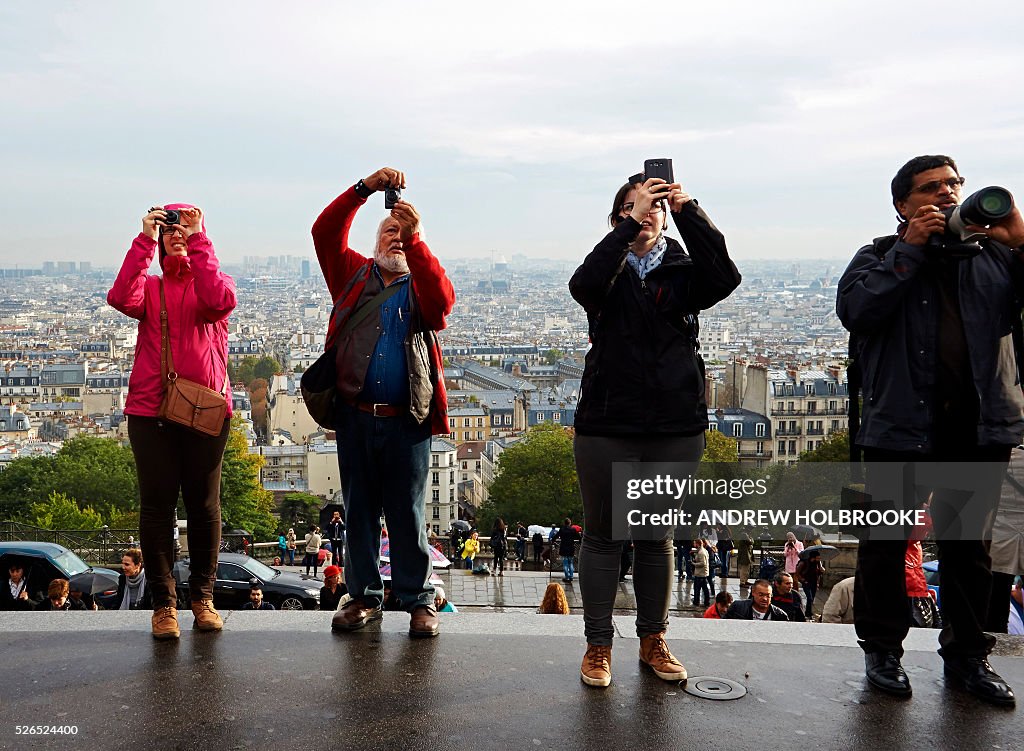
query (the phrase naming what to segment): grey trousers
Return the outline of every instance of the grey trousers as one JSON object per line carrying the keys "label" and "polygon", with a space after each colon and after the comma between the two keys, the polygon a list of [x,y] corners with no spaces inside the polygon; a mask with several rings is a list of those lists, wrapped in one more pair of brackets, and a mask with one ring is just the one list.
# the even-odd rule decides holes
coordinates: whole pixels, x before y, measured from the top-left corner
{"label": "grey trousers", "polygon": [[[701,434],[687,437],[648,435],[614,437],[577,435],[574,442],[574,452],[584,509],[584,533],[580,555],[579,578],[584,610],[584,629],[588,644],[611,646],[614,634],[612,615],[618,584],[622,546],[625,541],[613,536],[612,465],[616,462],[681,462],[696,468],[705,445],[705,436]],[[634,540],[633,581],[637,607],[636,630],[639,637],[664,632],[667,628],[673,569],[672,528],[667,528],[665,538],[657,540]]]}

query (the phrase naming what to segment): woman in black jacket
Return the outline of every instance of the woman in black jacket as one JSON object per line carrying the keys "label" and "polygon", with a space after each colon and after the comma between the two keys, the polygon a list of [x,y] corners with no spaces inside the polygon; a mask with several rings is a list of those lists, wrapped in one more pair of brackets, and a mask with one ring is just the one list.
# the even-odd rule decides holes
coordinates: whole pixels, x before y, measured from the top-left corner
{"label": "woman in black jacket", "polygon": [[505,560],[507,553],[507,526],[501,518],[496,518],[491,532],[490,543],[494,557],[491,575],[503,576]]}
{"label": "woman in black jacket", "polygon": [[[641,639],[640,658],[666,681],[686,678],[685,668],[671,655],[664,640],[672,581],[672,527],[628,527],[626,513],[644,502],[631,500],[628,507],[613,507],[613,462],[680,462],[693,469],[702,455],[707,424],[703,363],[697,351],[698,313],[727,297],[740,283],[740,276],[728,255],[724,238],[700,207],[677,185],[653,177],[645,182],[624,184],[615,196],[609,218],[613,229],[586,258],[569,283],[571,293],[587,312],[592,346],[587,355],[575,425],[575,455],[584,505],[585,529],[580,557],[580,577],[588,648],[580,671],[583,682],[602,687],[610,684],[610,654],[613,635],[612,613],[618,581],[618,565],[623,541],[630,533],[634,543],[634,587],[637,603],[637,632]],[[686,246],[665,236],[669,213]]]}

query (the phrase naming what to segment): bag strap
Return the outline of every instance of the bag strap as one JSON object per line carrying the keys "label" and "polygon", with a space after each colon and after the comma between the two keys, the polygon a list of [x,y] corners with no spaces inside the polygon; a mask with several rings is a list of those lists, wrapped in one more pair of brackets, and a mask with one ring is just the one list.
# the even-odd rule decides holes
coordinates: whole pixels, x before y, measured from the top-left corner
{"label": "bag strap", "polygon": [[[161,384],[165,383],[169,379],[173,381],[177,379],[177,374],[174,369],[172,352],[169,339],[168,318],[164,288],[161,277],[158,281],[160,289],[161,305]],[[229,376],[225,357],[225,376],[220,393],[226,398]],[[173,374],[174,378],[169,378]]]}
{"label": "bag strap", "polygon": [[338,334],[338,337],[348,334],[360,323],[381,306],[384,302],[395,294],[402,285],[398,284],[393,284],[390,286],[386,287],[372,299],[352,314]]}
{"label": "bag strap", "polygon": [[174,378],[169,380],[176,380],[177,375],[174,370],[173,359],[170,346],[168,328],[168,318],[164,288],[162,282],[162,277],[158,281],[160,290],[161,306],[160,316],[161,322],[161,383],[165,383],[173,372]]}

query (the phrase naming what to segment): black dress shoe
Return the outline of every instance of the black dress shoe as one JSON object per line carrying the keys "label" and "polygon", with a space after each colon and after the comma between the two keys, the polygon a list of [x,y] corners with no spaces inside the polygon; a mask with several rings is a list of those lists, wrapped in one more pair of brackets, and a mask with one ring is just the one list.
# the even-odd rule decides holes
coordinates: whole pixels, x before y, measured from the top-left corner
{"label": "black dress shoe", "polygon": [[968,692],[983,700],[1002,706],[1015,706],[1015,695],[1004,679],[994,671],[986,658],[980,657],[968,657],[966,658],[951,658],[944,661],[944,673],[946,680],[962,685]]}
{"label": "black dress shoe", "polygon": [[894,696],[911,697],[912,691],[909,679],[900,662],[900,658],[893,652],[873,652],[865,654],[866,675],[870,684],[881,690]]}

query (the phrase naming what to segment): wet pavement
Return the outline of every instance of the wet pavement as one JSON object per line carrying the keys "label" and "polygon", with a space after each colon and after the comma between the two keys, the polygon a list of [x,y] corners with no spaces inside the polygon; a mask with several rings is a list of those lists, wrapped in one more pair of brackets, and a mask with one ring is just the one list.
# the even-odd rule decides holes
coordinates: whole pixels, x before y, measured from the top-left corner
{"label": "wet pavement", "polygon": [[[586,688],[577,677],[584,644],[580,616],[542,616],[524,611],[444,614],[440,638],[410,640],[407,615],[387,612],[381,626],[342,636],[329,632],[329,614],[314,612],[228,612],[222,634],[193,633],[187,620],[180,641],[156,642],[148,634],[148,613],[92,613],[0,613],[0,749],[158,749],[411,748],[472,750],[498,748],[602,749],[725,748],[735,751],[789,748],[846,749],[1024,749],[1024,728],[1017,711],[991,707],[943,684],[934,631],[912,631],[904,663],[916,691],[911,701],[896,700],[868,689],[863,677],[863,659],[850,626],[716,621],[676,617],[670,620],[669,643],[695,680],[700,675],[736,680],[748,692],[736,701],[712,701],[689,696],[677,684],[661,681],[639,664],[631,617],[617,617],[611,688]],[[1024,638],[1002,638],[994,665],[1012,684],[1024,690]],[[76,726],[77,735],[41,736],[15,735],[18,726]]]}

